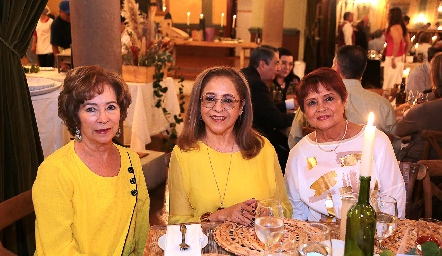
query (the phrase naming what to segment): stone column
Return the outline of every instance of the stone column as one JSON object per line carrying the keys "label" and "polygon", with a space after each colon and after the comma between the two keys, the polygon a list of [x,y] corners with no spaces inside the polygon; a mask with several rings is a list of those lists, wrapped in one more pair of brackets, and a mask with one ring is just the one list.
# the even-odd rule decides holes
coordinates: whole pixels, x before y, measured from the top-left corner
{"label": "stone column", "polygon": [[262,39],[262,43],[265,44],[271,45],[275,47],[281,47],[282,45],[283,34],[284,12],[284,0],[264,0],[263,18]]}
{"label": "stone column", "polygon": [[106,69],[113,70],[121,74],[122,66],[120,20],[120,0],[76,0],[70,2],[71,23],[72,45],[73,62],[75,66],[94,65],[98,65]]}

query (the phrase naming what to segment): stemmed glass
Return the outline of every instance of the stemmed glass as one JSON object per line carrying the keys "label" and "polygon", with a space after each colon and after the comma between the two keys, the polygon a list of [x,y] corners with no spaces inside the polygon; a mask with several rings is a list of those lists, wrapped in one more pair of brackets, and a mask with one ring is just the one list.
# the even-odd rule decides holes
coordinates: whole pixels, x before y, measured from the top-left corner
{"label": "stemmed glass", "polygon": [[417,94],[419,93],[412,90],[408,90],[406,93],[407,101],[409,104],[410,108],[414,106],[415,104],[416,106],[417,100]]}
{"label": "stemmed glass", "polygon": [[397,203],[396,199],[390,196],[382,195],[376,198],[372,198],[372,205],[376,212],[376,238],[378,242],[378,248],[382,250],[387,249],[381,242],[388,237],[393,233],[396,228],[397,224],[397,218],[398,214]]}
{"label": "stemmed glass", "polygon": [[279,240],[283,233],[284,228],[283,217],[284,217],[282,205],[279,201],[272,199],[268,199],[259,201],[256,209],[255,222],[255,230],[256,234],[260,241],[265,244],[265,255],[268,255],[269,248],[275,244]]}

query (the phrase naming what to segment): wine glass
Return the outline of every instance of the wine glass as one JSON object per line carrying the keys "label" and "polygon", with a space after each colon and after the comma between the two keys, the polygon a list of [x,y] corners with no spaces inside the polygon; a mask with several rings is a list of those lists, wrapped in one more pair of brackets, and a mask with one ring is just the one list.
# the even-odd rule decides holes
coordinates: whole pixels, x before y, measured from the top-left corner
{"label": "wine glass", "polygon": [[421,249],[422,251],[421,245],[426,242],[434,242],[440,247],[442,247],[442,222],[438,220],[429,218],[420,218],[418,222],[417,229],[417,237],[416,241],[417,245],[417,251],[420,255],[422,253]]}
{"label": "wine glass", "polygon": [[328,256],[332,255],[332,246],[331,239],[330,228],[324,224],[315,222],[311,222],[309,223],[305,223],[303,230],[303,232],[300,236],[300,240],[299,255],[317,255]]}
{"label": "wine glass", "polygon": [[282,205],[279,201],[272,199],[268,199],[259,201],[256,209],[255,222],[255,230],[256,234],[260,241],[264,243],[265,247],[265,255],[268,255],[269,248],[277,242],[280,238],[284,229],[283,216],[284,218]]}
{"label": "wine glass", "polygon": [[383,245],[382,241],[388,237],[393,233],[396,228],[397,224],[397,218],[398,212],[396,199],[390,196],[385,195],[381,195],[376,198],[372,198],[372,205],[376,212],[376,238],[378,242],[378,246],[381,250],[388,249]]}
{"label": "wine glass", "polygon": [[407,101],[409,104],[410,108],[414,106],[417,102],[416,101],[417,93],[419,93],[412,90],[408,90],[406,94],[407,100]]}

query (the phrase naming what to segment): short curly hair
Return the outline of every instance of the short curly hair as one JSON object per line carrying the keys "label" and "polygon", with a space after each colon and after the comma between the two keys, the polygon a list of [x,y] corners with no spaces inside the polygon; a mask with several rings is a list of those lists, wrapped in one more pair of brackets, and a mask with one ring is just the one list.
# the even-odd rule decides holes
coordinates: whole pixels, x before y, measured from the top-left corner
{"label": "short curly hair", "polygon": [[63,88],[58,98],[58,115],[63,121],[71,135],[75,136],[75,131],[77,127],[81,127],[81,122],[78,116],[78,112],[80,107],[84,102],[93,98],[103,93],[105,85],[110,85],[117,97],[117,103],[120,109],[120,124],[124,121],[127,116],[127,110],[131,102],[131,96],[127,84],[119,74],[115,72],[106,70],[98,66],[79,66],[68,72],[64,81]]}

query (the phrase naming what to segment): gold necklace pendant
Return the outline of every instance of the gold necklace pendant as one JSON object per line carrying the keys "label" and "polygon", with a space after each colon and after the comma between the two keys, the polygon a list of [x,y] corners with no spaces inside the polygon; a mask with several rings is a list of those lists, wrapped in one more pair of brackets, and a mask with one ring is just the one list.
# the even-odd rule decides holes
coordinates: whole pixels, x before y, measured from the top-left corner
{"label": "gold necklace pendant", "polygon": [[[209,150],[207,149],[210,147],[206,145],[206,149],[209,160],[209,161],[214,179],[219,196],[220,200],[220,207],[218,207],[218,210],[220,210],[224,209],[224,200],[226,195],[227,187],[229,179],[231,166],[233,154],[234,153],[230,153],[230,161],[227,176],[226,183],[224,188],[224,192],[222,196],[221,197],[221,192],[217,181],[213,166],[209,152]],[[233,150],[234,143],[232,146],[232,152]]]}

